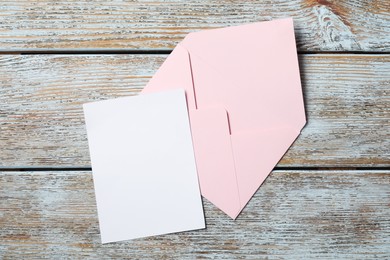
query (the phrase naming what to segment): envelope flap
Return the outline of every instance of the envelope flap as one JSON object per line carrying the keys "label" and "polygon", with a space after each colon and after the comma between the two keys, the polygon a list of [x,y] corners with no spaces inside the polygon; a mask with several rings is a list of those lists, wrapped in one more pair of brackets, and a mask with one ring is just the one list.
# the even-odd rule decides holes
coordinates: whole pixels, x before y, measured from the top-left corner
{"label": "envelope flap", "polygon": [[[262,127],[260,122],[268,122],[266,127],[282,123],[286,123],[300,130],[306,123],[302,92],[292,19],[282,19],[273,21],[256,23],[219,29],[206,30],[189,34],[180,44],[188,50],[191,60],[196,98],[199,106],[199,100],[206,98],[211,99],[215,98],[223,99],[224,104],[230,115],[232,132],[239,131],[243,128]],[[204,86],[197,83],[199,77],[206,79],[212,77],[218,77],[218,83],[213,86],[214,90],[208,89],[201,95],[199,88]],[[244,115],[251,113],[256,110],[256,119]],[[211,96],[214,92],[218,94]],[[241,115],[236,117],[235,113]]]}
{"label": "envelope flap", "polygon": [[231,137],[232,144],[235,161],[235,167],[240,194],[241,204],[243,208],[267,177],[298,136],[299,136],[300,132],[288,126],[280,125],[279,127],[263,129],[259,129],[244,133],[234,134]]}
{"label": "envelope flap", "polygon": [[229,130],[228,117],[226,112],[222,106],[214,106],[190,111],[192,134],[194,144],[194,148],[198,174],[202,195],[219,208],[231,217],[235,219],[241,210],[241,206],[234,161]]}

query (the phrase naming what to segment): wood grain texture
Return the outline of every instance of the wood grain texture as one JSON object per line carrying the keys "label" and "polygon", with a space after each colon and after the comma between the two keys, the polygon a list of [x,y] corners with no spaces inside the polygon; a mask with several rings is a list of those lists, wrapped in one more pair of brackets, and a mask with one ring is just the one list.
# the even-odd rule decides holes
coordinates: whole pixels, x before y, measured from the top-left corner
{"label": "wood grain texture", "polygon": [[[90,166],[88,149],[82,111],[82,103],[93,101],[137,94],[165,59],[167,55],[43,55],[11,56],[0,57],[0,120],[0,167],[48,166],[81,167]],[[302,55],[299,57],[308,119],[308,123],[301,135],[279,164],[279,166],[358,167],[365,166],[390,166],[390,55]]]}
{"label": "wood grain texture", "polygon": [[9,51],[35,49],[128,49],[140,49],[173,48],[187,33],[201,29],[223,27],[292,16],[295,20],[298,48],[302,51],[390,51],[390,2],[381,0],[296,0],[238,1],[227,0],[209,1],[194,0],[188,1],[178,0],[162,1],[125,0],[95,1],[80,0],[64,1],[38,0],[21,0],[15,1],[3,0],[0,9],[0,49]]}
{"label": "wood grain texture", "polygon": [[131,259],[263,259],[386,259],[390,258],[390,171],[277,171],[272,173],[265,183],[254,196],[237,220],[233,221],[204,199],[207,229],[122,242],[101,245],[99,233],[91,172],[0,172],[0,259],[106,259],[110,258]]}

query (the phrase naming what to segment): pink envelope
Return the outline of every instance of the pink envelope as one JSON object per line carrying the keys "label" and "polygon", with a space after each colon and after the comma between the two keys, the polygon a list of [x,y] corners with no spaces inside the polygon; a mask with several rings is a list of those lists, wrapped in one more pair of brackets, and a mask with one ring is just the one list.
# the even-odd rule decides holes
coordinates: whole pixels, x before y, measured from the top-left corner
{"label": "pink envelope", "polygon": [[294,33],[293,21],[291,18],[225,28],[206,30],[189,34],[179,43],[141,93],[146,93],[179,88],[185,88],[198,174],[202,195],[232,218],[235,219],[300,133],[306,122]]}

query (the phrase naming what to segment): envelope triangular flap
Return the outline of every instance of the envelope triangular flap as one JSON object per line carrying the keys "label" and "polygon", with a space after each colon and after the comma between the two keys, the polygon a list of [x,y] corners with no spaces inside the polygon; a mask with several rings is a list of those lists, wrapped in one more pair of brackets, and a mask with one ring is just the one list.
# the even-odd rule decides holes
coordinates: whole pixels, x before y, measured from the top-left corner
{"label": "envelope triangular flap", "polygon": [[[222,83],[218,86],[214,86],[217,90],[204,96],[196,95],[198,106],[206,105],[211,101],[221,101],[229,111],[232,133],[254,127],[264,127],[263,122],[267,122],[267,127],[274,125],[287,124],[300,131],[305,123],[305,116],[296,49],[293,24],[292,18],[256,23],[219,29],[206,30],[190,34],[179,44],[184,46],[190,54],[191,59],[197,58],[205,62],[212,70],[205,73],[220,73],[226,81],[233,84],[238,88],[226,89],[226,85]],[[241,111],[251,112],[256,110],[256,116],[242,116]],[[200,90],[195,89],[195,93]]]}
{"label": "envelope triangular flap", "polygon": [[300,133],[287,126],[282,126],[275,128],[271,128],[260,130],[255,132],[231,135],[232,150],[233,152],[235,162],[235,166],[240,194],[241,205],[245,206],[279,161],[298,136]]}

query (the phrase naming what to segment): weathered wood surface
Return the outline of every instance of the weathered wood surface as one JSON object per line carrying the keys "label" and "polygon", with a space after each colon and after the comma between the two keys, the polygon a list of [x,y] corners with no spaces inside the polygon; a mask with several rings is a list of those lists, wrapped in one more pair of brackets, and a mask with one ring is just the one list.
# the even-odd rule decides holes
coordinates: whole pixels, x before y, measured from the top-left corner
{"label": "weathered wood surface", "polygon": [[236,221],[230,219],[208,202],[204,200],[207,229],[196,231],[101,245],[99,233],[91,172],[0,172],[0,258],[9,259],[31,259],[35,258],[64,259],[105,259],[109,258],[146,259],[239,259],[278,259],[282,258],[295,259],[386,259],[390,258],[390,171],[277,171],[272,173]]}
{"label": "weathered wood surface", "polygon": [[1,1],[0,12],[0,50],[53,49],[140,49],[173,48],[187,33],[202,29],[228,26],[287,17],[293,17],[296,22],[297,41],[300,51],[390,51],[390,2],[382,0],[297,0],[235,1],[227,0],[209,1],[194,0],[188,1],[176,0],[166,1],[162,0],[154,1],[127,0],[117,1],[92,1],[76,0],[72,1],[26,0],[10,1]]}
{"label": "weathered wood surface", "polygon": [[[88,149],[81,104],[86,102],[136,94],[140,91],[164,60],[166,55],[39,55],[15,56],[11,55],[0,57],[0,125],[0,167],[51,166],[72,166],[81,167],[90,165]],[[323,167],[390,166],[390,55],[300,55],[303,89],[305,95],[308,124],[304,129],[302,134],[278,166],[316,166]]]}

